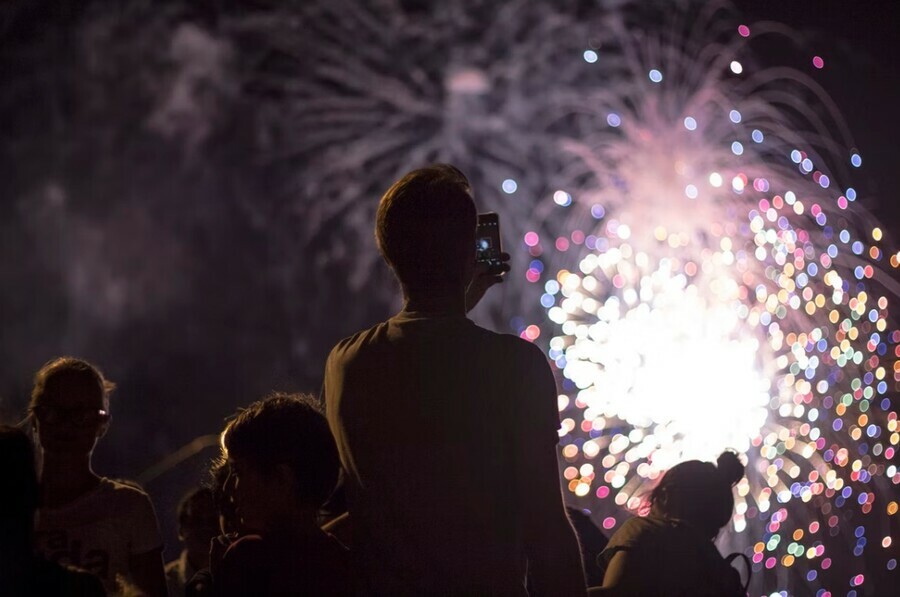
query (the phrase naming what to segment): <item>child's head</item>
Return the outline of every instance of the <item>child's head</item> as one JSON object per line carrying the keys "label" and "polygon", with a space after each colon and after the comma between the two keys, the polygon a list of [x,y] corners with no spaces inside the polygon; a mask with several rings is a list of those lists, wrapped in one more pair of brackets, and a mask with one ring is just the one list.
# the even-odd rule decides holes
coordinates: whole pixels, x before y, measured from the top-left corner
{"label": "child's head", "polygon": [[719,456],[716,464],[694,460],[684,462],[675,466],[666,473],[650,495],[651,512],[655,515],[687,521],[699,528],[710,538],[714,537],[731,517],[734,505],[732,487],[743,477],[744,467],[734,452],[726,451]]}
{"label": "child's head", "polygon": [[218,515],[211,490],[205,487],[201,487],[192,490],[182,498],[177,508],[179,538],[184,544],[188,554],[188,559],[196,569],[207,567],[211,539],[219,534],[219,524]]}
{"label": "child's head", "polygon": [[222,433],[221,443],[230,468],[230,476],[237,512],[245,526],[255,530],[265,531],[277,522],[284,509],[307,511],[314,514],[330,495],[337,481],[340,463],[335,443],[320,407],[313,397],[303,395],[276,393],[238,413]]}
{"label": "child's head", "polygon": [[109,411],[109,395],[115,385],[107,381],[97,367],[86,361],[71,357],[60,357],[47,362],[36,374],[29,409],[34,427],[38,432],[41,446],[45,451],[63,454],[80,455],[92,450],[97,440],[106,432],[110,418]]}

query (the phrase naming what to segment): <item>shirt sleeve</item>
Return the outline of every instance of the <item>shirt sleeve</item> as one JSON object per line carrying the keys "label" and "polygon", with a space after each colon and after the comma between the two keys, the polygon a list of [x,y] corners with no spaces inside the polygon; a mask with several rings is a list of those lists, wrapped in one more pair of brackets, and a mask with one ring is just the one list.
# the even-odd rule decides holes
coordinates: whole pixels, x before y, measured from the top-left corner
{"label": "shirt sleeve", "polygon": [[601,577],[605,572],[613,556],[620,551],[631,551],[640,540],[642,536],[641,521],[639,518],[635,517],[625,521],[625,522],[610,538],[608,544],[598,556],[596,562],[601,571]]}
{"label": "shirt sleeve", "polygon": [[130,542],[130,555],[139,555],[162,547],[163,543],[153,505],[148,495],[136,490],[129,522]]}
{"label": "shirt sleeve", "polygon": [[538,438],[552,445],[558,444],[560,424],[558,404],[558,394],[555,379],[549,363],[539,348],[529,342],[527,355],[528,359],[528,365],[523,378],[522,398],[527,405],[529,416],[523,422],[526,437]]}

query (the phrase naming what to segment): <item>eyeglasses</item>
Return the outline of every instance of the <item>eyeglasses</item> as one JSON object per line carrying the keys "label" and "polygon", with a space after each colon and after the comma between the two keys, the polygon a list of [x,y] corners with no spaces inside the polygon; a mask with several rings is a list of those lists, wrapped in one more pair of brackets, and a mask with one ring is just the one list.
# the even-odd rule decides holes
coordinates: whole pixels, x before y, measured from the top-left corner
{"label": "eyeglasses", "polygon": [[68,422],[80,427],[85,427],[105,419],[108,417],[108,412],[103,409],[81,408],[68,408],[53,406],[35,406],[32,411],[39,421],[43,423],[52,425]]}

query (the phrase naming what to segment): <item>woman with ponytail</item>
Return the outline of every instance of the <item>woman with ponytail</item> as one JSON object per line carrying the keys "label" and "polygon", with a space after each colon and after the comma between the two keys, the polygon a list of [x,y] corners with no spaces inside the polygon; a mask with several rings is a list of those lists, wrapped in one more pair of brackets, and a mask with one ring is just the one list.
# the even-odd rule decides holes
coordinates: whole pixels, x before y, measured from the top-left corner
{"label": "woman with ponytail", "polygon": [[621,595],[710,596],[723,597],[746,594],[737,571],[719,553],[713,541],[731,518],[734,506],[732,488],[743,477],[744,467],[734,452],[726,451],[719,456],[716,464],[694,460],[681,463],[668,470],[648,498],[649,514],[628,520],[613,536],[598,560],[604,579],[602,588],[590,590],[592,595]]}

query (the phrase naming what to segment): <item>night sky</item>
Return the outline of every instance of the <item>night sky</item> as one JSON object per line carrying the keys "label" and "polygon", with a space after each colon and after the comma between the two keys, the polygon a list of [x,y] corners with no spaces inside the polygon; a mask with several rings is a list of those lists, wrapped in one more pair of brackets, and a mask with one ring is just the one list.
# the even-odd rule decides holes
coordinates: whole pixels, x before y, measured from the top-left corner
{"label": "night sky", "polygon": [[[334,278],[292,281],[317,301],[304,316],[306,293],[285,302],[276,266],[256,280],[255,263],[268,257],[277,267],[287,256],[306,266],[293,246],[252,229],[252,219],[221,206],[243,192],[264,196],[271,191],[262,177],[257,187],[235,191],[231,181],[242,180],[229,166],[249,162],[238,141],[251,138],[239,119],[242,105],[229,112],[228,143],[212,143],[208,162],[219,170],[196,167],[191,154],[173,156],[157,141],[134,145],[118,140],[134,132],[100,111],[61,126],[59,156],[52,136],[53,114],[86,111],[78,92],[52,101],[39,93],[31,95],[5,82],[39,79],[22,73],[39,72],[65,79],[70,75],[67,50],[77,9],[40,12],[53,2],[34,3],[38,8],[13,17],[9,5],[0,15],[3,32],[0,73],[5,87],[0,113],[15,105],[17,117],[1,121],[0,133],[17,141],[1,147],[0,176],[14,182],[0,193],[0,421],[18,421],[27,402],[32,372],[54,355],[74,352],[98,363],[120,387],[112,405],[114,423],[95,454],[96,469],[103,474],[132,478],[195,437],[217,432],[226,416],[271,388],[319,393],[321,363],[333,343],[362,324],[337,318],[325,323],[313,308],[326,308],[330,301],[348,300],[338,294],[350,272],[333,271]],[[763,64],[788,64],[814,77],[833,98],[847,122],[864,162],[853,180],[862,204],[883,222],[888,247],[900,247],[900,47],[900,2],[889,0],[737,0],[747,24],[771,19],[795,29],[800,50],[775,41],[770,48],[755,47]],[[74,220],[55,221],[50,229],[41,210],[23,215],[23,195],[46,171],[46,178],[77,180],[79,189],[97,199],[79,212],[81,223],[112,213],[122,237],[111,247],[97,239],[102,233],[80,223],[73,244],[85,238],[91,251],[111,263],[108,277],[114,281],[117,270],[139,262],[139,285],[127,290],[131,306],[116,317],[101,318],[91,309],[103,300],[115,305],[115,283],[94,299],[90,276],[80,304],[73,308],[59,288],[72,280],[56,269],[42,267],[62,255],[66,233],[75,229]],[[206,449],[146,484],[155,501],[167,538],[167,556],[177,555],[173,510],[181,494],[200,479],[215,450]],[[143,167],[133,172],[110,171],[93,163],[93,155],[63,142],[89,130],[91,146],[124,148],[130,161]],[[163,200],[136,220],[110,206],[144,200],[143,188],[163,195],[173,189],[188,193]],[[115,68],[143,58],[138,47],[133,55],[113,56],[105,84],[128,93],[130,81],[117,79]],[[373,322],[389,314],[395,304],[382,293],[358,315],[359,322]],[[378,260],[368,263],[383,288],[389,273]],[[313,339],[295,338],[288,323],[316,330]],[[200,22],[213,21],[207,2],[192,18]],[[38,225],[27,230],[14,223],[34,218]],[[371,235],[371,223],[361,222],[357,234]],[[812,67],[814,54],[826,61],[822,70]],[[29,127],[42,131],[30,140]],[[109,98],[95,97],[102,107]]]}
{"label": "night sky", "polygon": [[[866,198],[866,205],[884,221],[891,223],[885,228],[900,233],[900,190],[898,176],[900,161],[900,120],[897,115],[900,104],[900,45],[897,41],[897,30],[900,25],[900,3],[889,0],[850,1],[828,0],[741,0],[735,3],[747,17],[745,21],[776,21],[788,25],[797,32],[797,39],[807,51],[808,59],[804,65],[800,59],[804,52],[784,52],[777,48],[763,58],[773,64],[788,64],[815,76],[833,98],[842,112],[864,160],[855,182]],[[813,55],[819,55],[826,61],[823,70],[815,70],[811,62]]]}

